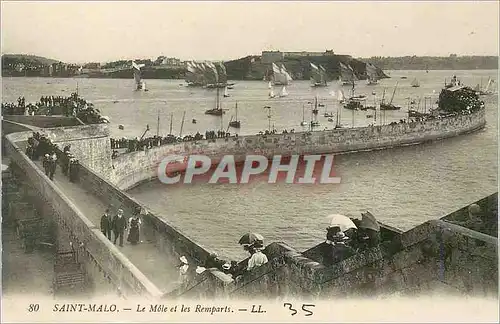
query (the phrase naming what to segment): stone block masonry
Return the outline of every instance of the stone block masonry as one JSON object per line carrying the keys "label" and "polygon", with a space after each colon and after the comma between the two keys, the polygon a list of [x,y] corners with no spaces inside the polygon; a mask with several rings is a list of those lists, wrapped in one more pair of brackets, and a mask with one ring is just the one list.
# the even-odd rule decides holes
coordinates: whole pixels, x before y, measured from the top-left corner
{"label": "stone block masonry", "polygon": [[335,153],[339,154],[367,150],[379,149],[414,144],[456,136],[477,130],[485,126],[484,108],[472,114],[453,116],[421,122],[404,123],[370,127],[338,129],[334,130],[267,135],[257,135],[185,142],[157,147],[144,151],[131,152],[120,156],[112,161],[113,165],[113,171],[110,176],[110,181],[122,190],[127,190],[142,182],[156,178],[158,173],[158,166],[164,158],[171,155],[184,156],[195,154],[201,154],[211,157],[213,162],[217,163],[225,155],[234,155],[236,163],[243,161],[246,155],[255,154],[270,157],[278,154],[286,156],[294,154],[316,154]]}
{"label": "stone block masonry", "polygon": [[6,146],[10,160],[22,170],[31,184],[38,192],[40,196],[54,211],[58,217],[58,224],[71,234],[78,245],[82,244],[87,254],[96,265],[108,274],[109,280],[115,287],[119,287],[125,295],[137,294],[152,297],[160,296],[162,292],[147,279],[100,231],[65,195],[56,185],[45,176],[38,166],[25,155],[13,139],[29,136],[30,132],[23,135],[15,134],[8,135]]}

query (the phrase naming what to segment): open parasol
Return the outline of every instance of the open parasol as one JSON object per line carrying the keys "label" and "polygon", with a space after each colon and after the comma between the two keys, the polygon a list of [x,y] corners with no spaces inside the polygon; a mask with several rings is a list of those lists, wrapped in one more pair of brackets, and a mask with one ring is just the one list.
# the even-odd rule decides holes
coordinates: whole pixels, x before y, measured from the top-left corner
{"label": "open parasol", "polygon": [[253,244],[258,241],[263,242],[264,239],[263,236],[257,233],[247,233],[240,238],[239,243],[241,245],[249,245]]}
{"label": "open parasol", "polygon": [[339,214],[331,214],[333,215],[328,215],[327,218],[328,219],[330,223],[330,227],[339,227],[342,232],[344,232],[349,229],[352,228],[356,229],[357,227],[349,217]]}

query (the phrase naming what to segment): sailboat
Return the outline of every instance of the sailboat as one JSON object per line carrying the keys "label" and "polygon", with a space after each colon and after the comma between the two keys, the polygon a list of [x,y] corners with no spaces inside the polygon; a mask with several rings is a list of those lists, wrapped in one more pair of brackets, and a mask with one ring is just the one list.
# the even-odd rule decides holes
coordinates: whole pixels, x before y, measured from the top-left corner
{"label": "sailboat", "polygon": [[351,96],[347,101],[347,102],[344,106],[344,108],[354,110],[362,109],[360,110],[365,110],[367,109],[363,106],[362,102],[366,100],[366,96],[364,95],[355,95],[355,84],[353,80],[352,83]]}
{"label": "sailboat", "polygon": [[369,63],[367,63],[366,66],[366,71],[368,78],[367,84],[370,85],[374,85],[378,84],[379,79],[376,68],[373,64]]}
{"label": "sailboat", "polygon": [[287,93],[286,87],[287,86],[283,85],[279,95],[279,97],[284,97],[288,96],[288,91]]}
{"label": "sailboat", "polygon": [[292,80],[293,82],[293,80],[287,71],[284,65],[280,67],[274,63],[272,63],[273,74],[272,77],[272,84],[275,85],[289,85]]}
{"label": "sailboat", "polygon": [[205,114],[218,116],[222,116],[225,112],[220,106],[220,97],[219,88],[216,88],[216,106],[214,109],[210,109],[205,111]]}
{"label": "sailboat", "polygon": [[188,86],[203,86],[202,79],[203,79],[203,75],[201,72],[201,68],[194,62],[187,62],[187,69],[186,73],[185,80]]}
{"label": "sailboat", "polygon": [[411,83],[411,87],[416,87],[414,88],[419,87],[420,87],[420,84],[418,80],[416,79],[418,78],[414,78],[412,82]]}
{"label": "sailboat", "polygon": [[134,62],[132,62],[132,66],[134,75],[134,79],[136,84],[136,91],[142,91],[140,90],[147,91],[145,82],[141,79],[141,68],[145,66],[145,64],[138,64]]}
{"label": "sailboat", "polygon": [[312,63],[310,63],[311,69],[311,79],[312,85],[310,86],[317,87],[325,87],[327,86],[326,75],[326,71],[323,66],[319,65],[319,67]]}
{"label": "sailboat", "polygon": [[340,66],[340,80],[342,83],[342,85],[351,85],[355,83],[358,79],[354,72],[354,71],[350,65],[346,65],[341,62],[339,62]]}
{"label": "sailboat", "polygon": [[211,82],[206,85],[207,88],[224,88],[228,86],[232,86],[235,84],[233,83],[228,83],[227,76],[227,72],[225,66],[223,62],[217,62],[216,64],[209,62],[208,64],[212,69],[214,68],[217,73],[218,77],[216,81],[212,83]]}
{"label": "sailboat", "polygon": [[240,128],[241,126],[241,124],[239,120],[238,119],[238,106],[236,101],[235,108],[235,112],[236,120],[234,121],[231,120],[229,123],[229,126],[235,128]]}
{"label": "sailboat", "polygon": [[228,89],[227,85],[224,89],[224,92],[223,97],[228,98],[226,97],[230,97],[229,92],[228,94]]}
{"label": "sailboat", "polygon": [[385,88],[384,90],[384,94],[382,100],[380,104],[380,109],[383,110],[398,110],[402,108],[400,106],[396,106],[392,104],[397,87],[398,83],[397,81],[391,98],[391,99],[389,103],[385,103],[384,101],[385,93]]}
{"label": "sailboat", "polygon": [[320,124],[318,120],[317,119],[318,108],[317,110],[318,103],[317,98],[316,96],[315,100],[315,104],[312,111],[312,118],[310,123],[311,129],[315,127],[320,126]]}
{"label": "sailboat", "polygon": [[275,98],[276,96],[276,94],[274,92],[274,88],[271,86],[269,93],[269,98]]}
{"label": "sailboat", "polygon": [[488,82],[485,88],[483,90],[482,83],[482,78],[481,81],[481,85],[477,84],[477,85],[474,90],[476,91],[476,94],[481,95],[489,95],[494,93],[490,88],[491,84],[494,83],[494,79],[493,81],[491,78],[491,77],[488,78]]}
{"label": "sailboat", "polygon": [[[330,118],[333,117],[334,114],[330,112],[327,112],[327,110],[326,105],[323,105],[323,107],[325,107],[324,117]],[[335,94],[333,91],[332,95],[334,96]]]}

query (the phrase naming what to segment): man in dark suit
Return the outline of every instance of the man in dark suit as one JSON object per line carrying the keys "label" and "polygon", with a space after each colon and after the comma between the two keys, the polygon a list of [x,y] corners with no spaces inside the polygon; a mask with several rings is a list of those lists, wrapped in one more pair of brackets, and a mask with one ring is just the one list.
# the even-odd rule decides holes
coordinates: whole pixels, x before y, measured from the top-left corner
{"label": "man in dark suit", "polygon": [[114,243],[115,245],[119,236],[119,238],[120,246],[123,247],[123,239],[125,230],[127,226],[127,221],[124,216],[123,214],[123,210],[119,208],[117,215],[114,217],[113,222],[114,239]]}
{"label": "man in dark suit", "polygon": [[101,223],[100,221],[101,229],[102,233],[110,240],[111,240],[111,236],[113,221],[111,216],[109,213],[109,209],[106,209],[104,214],[101,218]]}

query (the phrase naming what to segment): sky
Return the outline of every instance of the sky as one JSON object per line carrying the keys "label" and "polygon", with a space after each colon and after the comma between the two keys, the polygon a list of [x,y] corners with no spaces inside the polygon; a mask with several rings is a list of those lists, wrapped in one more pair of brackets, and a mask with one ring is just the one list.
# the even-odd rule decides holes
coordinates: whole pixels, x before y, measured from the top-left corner
{"label": "sky", "polygon": [[347,54],[356,57],[417,55],[422,56],[475,55],[498,55],[499,37],[499,1],[394,2],[373,1],[345,2],[280,1],[188,2],[161,1],[157,2],[106,1],[62,2],[1,1],[1,53],[30,54],[43,56],[70,63],[103,62],[121,59],[155,58],[161,55],[188,60],[229,60],[251,55],[259,55],[262,50],[303,51],[322,51],[330,49],[339,54]]}

